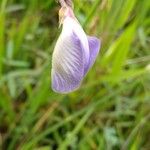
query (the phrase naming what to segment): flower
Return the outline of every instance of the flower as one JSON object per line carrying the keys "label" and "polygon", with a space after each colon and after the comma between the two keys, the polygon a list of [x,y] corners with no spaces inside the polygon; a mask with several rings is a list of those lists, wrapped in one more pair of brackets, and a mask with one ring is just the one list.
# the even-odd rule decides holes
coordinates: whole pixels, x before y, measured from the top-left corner
{"label": "flower", "polygon": [[71,8],[69,7],[62,7],[60,10],[59,14],[59,18],[60,24],[64,25],[63,26],[62,31],[58,39],[55,47],[54,50],[52,58],[52,69],[51,73],[52,83],[52,88],[55,92],[60,93],[68,93],[73,91],[80,87],[82,81],[85,76],[94,63],[99,52],[100,46],[100,41],[99,39],[95,37],[87,36],[78,21],[75,17],[73,12]]}

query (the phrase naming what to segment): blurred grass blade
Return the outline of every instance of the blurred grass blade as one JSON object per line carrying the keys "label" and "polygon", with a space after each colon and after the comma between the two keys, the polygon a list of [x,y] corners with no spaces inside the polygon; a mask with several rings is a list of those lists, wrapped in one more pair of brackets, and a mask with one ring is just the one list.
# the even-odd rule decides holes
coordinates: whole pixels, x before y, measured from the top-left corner
{"label": "blurred grass blade", "polygon": [[67,148],[71,143],[76,136],[77,134],[84,125],[85,123],[93,112],[94,108],[93,107],[91,108],[87,111],[83,117],[71,133],[68,133],[67,137],[66,138],[63,142],[58,149],[59,150],[66,150]]}
{"label": "blurred grass blade", "polygon": [[3,64],[2,60],[4,56],[5,48],[5,7],[6,9],[7,0],[2,0],[2,2],[0,4],[1,4],[0,9],[0,78],[1,78],[3,70]]}
{"label": "blurred grass blade", "polygon": [[[2,91],[0,91],[0,107],[7,115],[8,119],[10,123],[11,125],[11,123],[14,119],[15,115],[15,112],[14,112],[12,103],[10,97],[6,97],[5,94],[2,93]],[[0,125],[1,127],[1,122]]]}
{"label": "blurred grass blade", "polygon": [[111,75],[113,74],[107,75],[101,78],[101,81],[104,81],[117,83],[122,81],[125,80],[131,79],[144,75],[148,73],[150,73],[150,71],[147,70],[149,69],[144,68],[146,69],[136,69],[125,71],[120,72],[120,74],[115,75],[117,74]]}
{"label": "blurred grass blade", "polygon": [[85,21],[83,25],[85,29],[87,25],[92,19],[94,15],[95,16],[94,14],[96,13],[97,6],[98,8],[101,0],[95,0],[95,1],[90,11],[88,9],[89,14],[87,16]]}
{"label": "blurred grass blade", "polygon": [[122,67],[123,66],[125,62],[129,51],[135,35],[135,31],[137,26],[137,22],[135,21],[134,23],[129,26],[121,36],[120,39],[119,47],[117,47],[115,56],[114,57],[112,63],[112,74],[117,74],[121,71]]}
{"label": "blurred grass blade", "polygon": [[16,98],[14,97],[18,95],[15,93],[17,93],[16,90],[17,92],[16,82],[14,78],[13,77],[9,77],[7,83],[10,95],[12,98]]}
{"label": "blurred grass blade", "polygon": [[110,65],[111,63],[111,70],[112,74],[117,74],[121,71],[122,67],[124,64],[128,53],[131,45],[132,44],[135,33],[136,27],[137,27],[137,23],[136,21],[128,27],[117,40],[113,42],[113,43],[108,50],[104,56],[102,60],[102,66]]}
{"label": "blurred grass blade", "polygon": [[117,19],[117,21],[115,25],[115,28],[118,29],[119,29],[130,19],[131,15],[130,16],[131,10],[132,12],[137,0],[131,0],[133,1],[129,0],[127,0],[125,1],[124,2],[120,12],[119,13],[116,19]]}
{"label": "blurred grass blade", "polygon": [[24,40],[25,35],[29,27],[29,23],[31,22],[30,19],[32,18],[25,17],[21,23],[20,24],[18,29],[16,30],[18,30],[17,35],[15,42],[15,46],[14,50],[15,48],[14,55],[16,57],[20,50],[22,44]]}

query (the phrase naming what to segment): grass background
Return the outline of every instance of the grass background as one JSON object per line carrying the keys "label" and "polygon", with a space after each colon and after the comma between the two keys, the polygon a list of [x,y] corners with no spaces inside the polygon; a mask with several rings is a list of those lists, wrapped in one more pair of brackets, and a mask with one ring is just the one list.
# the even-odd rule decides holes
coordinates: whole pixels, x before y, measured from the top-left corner
{"label": "grass background", "polygon": [[95,64],[86,77],[80,89],[75,92],[65,95],[57,94],[52,91],[50,87],[51,82],[50,78],[51,62],[51,58],[54,46],[61,31],[58,27],[58,18],[57,14],[60,7],[56,1],[52,0],[1,0],[0,3],[0,149],[5,150],[45,150],[54,149],[65,150],[65,149],[82,150],[150,150],[150,27],[150,2],[146,0],[74,0],[75,13],[87,34],[91,35],[95,35],[102,40],[102,45],[100,53]]}

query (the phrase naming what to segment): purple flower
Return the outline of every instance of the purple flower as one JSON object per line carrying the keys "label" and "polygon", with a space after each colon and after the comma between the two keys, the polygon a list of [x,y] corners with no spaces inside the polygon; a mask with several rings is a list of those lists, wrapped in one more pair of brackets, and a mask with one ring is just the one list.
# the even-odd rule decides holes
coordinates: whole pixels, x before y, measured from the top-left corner
{"label": "purple flower", "polygon": [[99,51],[100,47],[100,40],[95,37],[87,36],[79,23],[75,17],[71,8],[69,7],[63,7],[65,8],[61,8],[59,15],[60,19],[60,24],[63,24],[63,28],[61,33],[55,46],[52,58],[52,69],[51,73],[52,81],[52,88],[55,92],[62,93],[68,93],[73,91],[77,89],[80,85],[83,79],[87,73],[94,63]]}

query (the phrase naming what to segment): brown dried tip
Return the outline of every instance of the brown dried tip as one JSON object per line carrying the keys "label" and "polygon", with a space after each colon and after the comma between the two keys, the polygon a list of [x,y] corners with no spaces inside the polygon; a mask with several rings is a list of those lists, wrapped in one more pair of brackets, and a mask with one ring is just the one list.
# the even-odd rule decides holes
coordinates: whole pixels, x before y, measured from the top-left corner
{"label": "brown dried tip", "polygon": [[72,9],[73,7],[73,0],[58,0],[60,4],[62,7],[67,6],[71,7]]}
{"label": "brown dried tip", "polygon": [[67,5],[70,7],[73,7],[73,0],[65,0]]}

